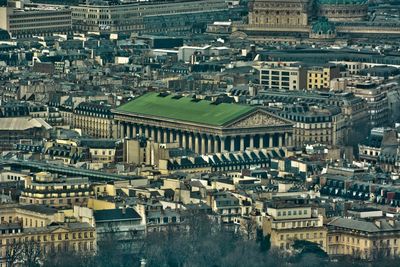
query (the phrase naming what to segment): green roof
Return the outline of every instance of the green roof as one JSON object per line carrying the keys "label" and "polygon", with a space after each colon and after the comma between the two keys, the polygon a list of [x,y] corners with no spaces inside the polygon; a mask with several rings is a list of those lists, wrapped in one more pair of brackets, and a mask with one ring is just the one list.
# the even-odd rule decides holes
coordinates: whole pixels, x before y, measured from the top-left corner
{"label": "green roof", "polygon": [[320,0],[318,1],[320,4],[327,5],[360,5],[367,4],[368,2],[368,0]]}
{"label": "green roof", "polygon": [[222,103],[215,105],[211,101],[203,100],[196,100],[192,98],[172,95],[153,93],[147,93],[117,108],[117,111],[160,117],[181,121],[191,122],[201,124],[216,126],[221,126],[242,116],[256,109],[253,107],[243,105]]}

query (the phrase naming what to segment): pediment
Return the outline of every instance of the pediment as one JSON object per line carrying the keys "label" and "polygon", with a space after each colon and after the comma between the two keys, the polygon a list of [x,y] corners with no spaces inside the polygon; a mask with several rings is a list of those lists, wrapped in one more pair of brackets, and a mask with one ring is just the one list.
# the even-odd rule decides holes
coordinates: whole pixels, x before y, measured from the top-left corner
{"label": "pediment", "polygon": [[280,117],[265,111],[261,110],[257,110],[256,112],[249,114],[245,117],[239,119],[226,126],[229,128],[241,128],[270,127],[283,126],[293,124],[289,121],[281,118]]}

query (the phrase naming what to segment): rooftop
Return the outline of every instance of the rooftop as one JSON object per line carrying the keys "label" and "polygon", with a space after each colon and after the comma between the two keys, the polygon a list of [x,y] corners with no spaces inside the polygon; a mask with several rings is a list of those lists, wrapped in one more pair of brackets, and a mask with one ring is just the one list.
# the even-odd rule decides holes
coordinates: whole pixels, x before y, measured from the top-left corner
{"label": "rooftop", "polygon": [[183,121],[215,126],[222,126],[246,114],[255,110],[255,108],[249,106],[223,103],[218,104],[210,101],[197,99],[175,95],[153,93],[149,93],[135,99],[128,103],[117,108],[117,111],[121,111],[131,113],[150,116],[161,117],[174,120]]}
{"label": "rooftop", "polygon": [[95,220],[97,223],[102,222],[121,221],[132,220],[140,220],[141,218],[139,214],[132,208],[128,208],[126,209],[114,209],[102,210],[98,210],[94,212],[94,216]]}

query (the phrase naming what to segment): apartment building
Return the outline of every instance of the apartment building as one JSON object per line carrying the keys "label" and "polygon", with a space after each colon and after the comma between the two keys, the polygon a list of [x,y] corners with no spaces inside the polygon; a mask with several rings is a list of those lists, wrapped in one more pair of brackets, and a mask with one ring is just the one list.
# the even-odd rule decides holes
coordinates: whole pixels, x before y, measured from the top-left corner
{"label": "apartment building", "polygon": [[357,216],[350,216],[346,218],[338,217],[331,220],[327,225],[329,230],[328,235],[328,254],[333,255],[350,255],[357,258],[366,259],[375,259],[379,257],[398,257],[400,253],[399,247],[400,243],[400,223],[394,218],[388,218],[382,217],[382,210],[361,209],[356,211]]}
{"label": "apartment building", "polygon": [[307,72],[305,68],[299,65],[295,65],[285,64],[286,65],[278,64],[268,64],[260,67],[256,67],[259,71],[260,75],[259,77],[260,85],[266,89],[285,90],[300,90],[305,89],[307,84],[306,79]]}
{"label": "apartment building", "polygon": [[210,21],[228,19],[229,10],[226,1],[222,0],[202,0],[198,1],[188,0],[164,1],[90,1],[71,7],[72,11],[72,19],[75,30],[86,32],[88,31],[105,32],[129,32],[152,33],[171,31],[187,31],[191,29],[194,23],[209,23]]}
{"label": "apartment building", "polygon": [[73,120],[72,127],[78,128],[82,130],[82,134],[97,138],[112,138],[113,134],[113,115],[111,112],[111,106],[106,104],[101,103],[89,102],[82,102],[75,107],[73,111]]}
{"label": "apartment building", "polygon": [[286,119],[293,121],[294,125],[294,146],[301,146],[308,144],[318,143],[333,146],[345,143],[347,124],[340,108],[335,106],[324,106],[308,104],[294,104],[279,108],[269,108],[270,111]]}
{"label": "apartment building", "polygon": [[25,177],[25,188],[22,190],[20,198],[20,203],[27,204],[33,204],[46,205],[54,207],[67,207],[75,204],[80,205],[87,202],[92,192],[87,178],[73,177],[65,178],[67,177],[58,177],[46,172],[41,172],[31,177]]}
{"label": "apartment building", "polygon": [[387,83],[384,79],[379,77],[374,77],[355,76],[343,78],[335,79],[331,81],[331,88],[334,90],[340,90],[354,93],[354,95],[363,99],[367,102],[368,112],[370,119],[371,127],[375,127],[385,125],[389,120],[391,111],[389,108],[388,92],[394,89],[395,85],[392,83]]}
{"label": "apartment building", "polygon": [[[26,254],[30,251],[35,251],[38,255],[37,259],[38,263],[45,257],[53,253],[59,253],[69,251],[91,253],[95,253],[96,249],[96,229],[87,223],[76,222],[52,224],[36,227],[24,227],[20,219],[17,219],[12,222],[0,222],[0,266],[2,267],[18,265],[24,262]],[[12,249],[12,253],[8,252]]]}
{"label": "apartment building", "polygon": [[29,37],[35,35],[49,35],[55,33],[68,33],[72,32],[72,22],[71,11],[68,7],[62,6],[40,4],[24,3],[24,1],[9,1],[7,7],[0,7],[0,29],[8,31],[11,36],[16,38],[25,37]]}
{"label": "apartment building", "polygon": [[289,250],[294,240],[305,240],[319,244],[323,250],[327,250],[327,245],[326,241],[327,235],[327,230],[323,223],[323,215],[318,214],[317,210],[313,208],[309,200],[298,198],[275,198],[271,203],[267,203],[267,208],[265,217],[263,217],[263,235],[270,235],[270,238],[272,247]]}
{"label": "apartment building", "polygon": [[340,77],[340,68],[339,66],[331,65],[327,65],[329,66],[314,67],[307,70],[307,89],[329,89],[331,80]]}

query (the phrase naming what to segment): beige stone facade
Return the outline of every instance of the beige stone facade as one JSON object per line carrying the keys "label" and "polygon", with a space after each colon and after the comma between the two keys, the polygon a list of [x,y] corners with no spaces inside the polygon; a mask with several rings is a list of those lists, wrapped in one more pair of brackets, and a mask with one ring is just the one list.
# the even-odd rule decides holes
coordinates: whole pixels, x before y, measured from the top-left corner
{"label": "beige stone facade", "polygon": [[328,254],[333,255],[347,255],[364,259],[372,259],[380,257],[398,257],[400,254],[400,233],[399,222],[393,219],[378,219],[366,221],[346,218],[334,218],[328,225],[329,229],[328,238]]}
{"label": "beige stone facade", "polygon": [[327,229],[323,224],[323,219],[322,215],[317,214],[315,210],[309,205],[286,203],[279,203],[267,208],[267,215],[263,219],[263,231],[264,235],[270,235],[270,238],[272,247],[289,250],[295,239],[296,240],[305,240],[319,244],[323,250],[327,250]]}
{"label": "beige stone facade", "polygon": [[285,1],[277,0],[255,0],[250,2],[249,19],[249,25],[255,27],[298,27],[307,26],[308,24],[311,5],[309,0],[289,0]]}

